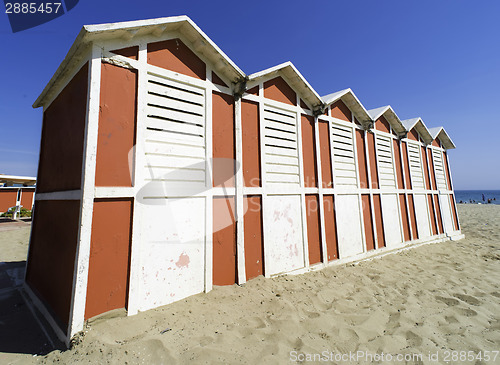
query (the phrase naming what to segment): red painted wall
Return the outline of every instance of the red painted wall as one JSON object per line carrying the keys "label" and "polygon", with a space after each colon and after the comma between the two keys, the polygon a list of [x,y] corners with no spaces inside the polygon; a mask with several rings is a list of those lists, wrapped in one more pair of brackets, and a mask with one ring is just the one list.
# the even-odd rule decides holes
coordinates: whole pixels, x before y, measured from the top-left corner
{"label": "red painted wall", "polygon": [[125,308],[127,304],[129,276],[130,251],[132,222],[132,199],[99,199],[94,202],[88,280],[85,313],[85,319],[91,318],[97,315],[114,309]]}
{"label": "red painted wall", "polygon": [[131,177],[131,166],[129,166],[129,153],[135,144],[136,115],[137,107],[137,71],[124,68],[102,62],[98,138],[95,182],[96,186],[123,186],[128,187],[132,186]]}
{"label": "red painted wall", "polygon": [[409,165],[408,152],[407,148],[407,144],[406,142],[402,142],[401,148],[402,148],[403,161],[404,165],[405,177],[405,187],[406,189],[410,189],[412,188],[411,183],[411,179]]}
{"label": "red painted wall", "polygon": [[244,235],[245,257],[245,268],[247,281],[251,279],[264,274],[263,232],[262,219],[262,198],[259,196],[245,196],[244,204],[247,208],[244,218]]}
{"label": "red painted wall", "polygon": [[42,133],[37,183],[37,193],[73,190],[80,189],[82,168],[84,137],[87,103],[88,71],[88,64],[85,64],[45,111],[43,117]]}
{"label": "red painted wall", "polygon": [[[214,229],[213,236],[213,285],[231,285],[237,282],[236,240],[236,222],[234,218],[235,206],[234,197],[213,197],[213,225]],[[226,221],[228,216],[227,211],[233,212],[232,223],[228,225]],[[221,229],[219,227],[227,226]],[[214,230],[219,229],[218,232]]]}
{"label": "red painted wall", "polygon": [[322,188],[333,188],[332,165],[330,147],[330,133],[329,128],[327,122],[318,121],[319,136],[321,165],[322,183]]}
{"label": "red painted wall", "polygon": [[[28,210],[31,210],[33,203],[34,189],[26,190],[27,189],[22,189],[21,201],[21,205]],[[1,212],[1,208],[0,210]]]}
{"label": "red painted wall", "polygon": [[447,154],[446,152],[443,152],[443,159],[444,167],[446,175],[447,183],[447,188],[450,190],[452,190],[451,177],[451,175],[448,163]]}
{"label": "red painted wall", "polygon": [[390,125],[384,116],[381,116],[375,123],[375,129],[385,132],[390,133]]}
{"label": "red painted wall", "polygon": [[172,71],[196,78],[204,80],[206,79],[206,64],[179,39],[174,39],[147,44],[147,62],[152,65],[157,66]]}
{"label": "red painted wall", "polygon": [[373,133],[368,133],[366,134],[368,146],[368,157],[370,165],[371,184],[371,188],[373,189],[377,189],[379,188],[377,167],[375,147],[375,138]]}
{"label": "red painted wall", "polygon": [[308,246],[309,256],[309,263],[310,265],[318,263],[322,261],[321,242],[320,224],[319,209],[319,197],[316,195],[306,195],[305,198],[306,205],[307,225]]}
{"label": "red painted wall", "polygon": [[404,182],[403,169],[400,151],[400,142],[396,140],[393,140],[393,144],[394,154],[395,156],[394,161],[396,168],[396,173],[397,187],[400,189],[404,189]]}
{"label": "red painted wall", "polygon": [[250,101],[242,100],[241,106],[242,126],[242,131],[243,173],[244,185],[248,187],[257,187],[261,186],[261,176],[260,145],[259,122],[259,108],[258,104]]}
{"label": "red painted wall", "polygon": [[28,284],[53,313],[54,317],[64,333],[66,333],[70,311],[73,283],[75,258],[78,236],[80,209],[80,201],[76,200],[70,201],[47,200],[36,202],[29,253],[26,278]]}
{"label": "red painted wall", "polygon": [[368,183],[368,173],[366,157],[365,138],[365,132],[360,130],[356,130],[356,141],[358,161],[359,172],[360,184],[360,188],[369,188]]}
{"label": "red painted wall", "polygon": [[408,194],[408,201],[410,217],[410,221],[412,229],[412,233],[413,233],[412,237],[414,240],[419,238],[419,237],[416,220],[415,211],[414,201],[413,196],[412,194]]}
{"label": "red painted wall", "polygon": [[115,50],[111,51],[113,53],[136,60],[138,60],[138,56],[139,48],[138,46],[131,46],[133,47],[129,47]]}
{"label": "red painted wall", "polygon": [[[234,97],[230,95],[214,92],[212,110],[213,117],[212,126],[212,141],[214,162],[212,167],[213,179],[213,187],[220,186],[235,187],[235,166],[229,159],[235,160],[235,144],[234,121]],[[225,159],[218,161],[215,159]]]}
{"label": "red painted wall", "polygon": [[314,119],[312,116],[302,115],[301,120],[303,158],[304,178],[304,187],[317,187],[317,167],[315,139],[314,126]]}
{"label": "red painted wall", "polygon": [[368,251],[375,249],[374,233],[373,229],[372,218],[370,196],[364,193],[362,196],[363,218],[365,234],[367,252]]}
{"label": "red painted wall", "polygon": [[333,104],[331,106],[331,116],[335,118],[336,118],[350,122],[352,122],[352,114],[350,110],[344,103],[342,100],[338,100]]}
{"label": "red painted wall", "polygon": [[428,207],[431,219],[431,223],[432,233],[433,235],[437,235],[438,233],[436,219],[437,221],[436,214],[436,213],[431,194],[429,194],[427,195],[428,201]]}
{"label": "red painted wall", "polygon": [[437,185],[434,170],[434,166],[432,156],[432,151],[433,150],[429,149],[427,151],[427,159],[429,163],[430,169],[430,173],[431,189],[433,190],[437,190]]}
{"label": "red painted wall", "polygon": [[[0,212],[7,212],[8,209],[16,205],[17,193],[18,189],[16,188],[10,189],[6,189],[4,188],[0,190]],[[31,209],[31,204],[30,207]]]}
{"label": "red painted wall", "polygon": [[403,232],[405,241],[410,241],[411,239],[410,230],[410,226],[408,214],[406,201],[405,196],[404,194],[399,194],[400,205],[400,209],[403,225]]}
{"label": "red painted wall", "polygon": [[325,237],[327,249],[328,262],[337,259],[338,259],[338,244],[336,226],[336,222],[334,202],[334,197],[331,195],[324,195],[323,198],[324,209],[325,229]]}
{"label": "red painted wall", "polygon": [[373,197],[374,207],[377,236],[378,244],[378,248],[381,248],[386,246],[384,233],[384,230],[382,212],[381,203],[381,199],[379,194],[374,194]]}
{"label": "red painted wall", "polygon": [[264,82],[264,97],[277,101],[292,105],[297,105],[297,97],[295,92],[287,83],[282,77],[277,77],[268,81]]}
{"label": "red painted wall", "polygon": [[421,152],[423,165],[424,173],[425,185],[426,189],[431,189],[429,172],[428,167],[428,163],[426,149],[425,147],[421,146]]}
{"label": "red painted wall", "polygon": [[434,196],[435,209],[436,211],[436,216],[438,224],[439,232],[440,234],[444,233],[443,224],[440,207],[439,197],[436,193]]}

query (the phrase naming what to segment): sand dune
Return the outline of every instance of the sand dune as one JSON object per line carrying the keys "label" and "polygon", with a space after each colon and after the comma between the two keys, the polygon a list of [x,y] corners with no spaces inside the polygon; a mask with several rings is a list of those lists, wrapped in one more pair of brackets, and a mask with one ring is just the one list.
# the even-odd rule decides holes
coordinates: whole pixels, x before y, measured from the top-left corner
{"label": "sand dune", "polygon": [[[417,358],[409,363],[434,363],[427,357],[439,351],[439,359],[443,364],[448,351],[474,351],[475,355],[482,351],[500,350],[500,206],[461,205],[459,211],[465,240],[426,245],[369,261],[339,266],[297,276],[284,276],[270,279],[258,278],[242,286],[219,287],[207,294],[201,294],[173,304],[126,318],[123,311],[116,311],[89,323],[79,344],[66,351],[54,351],[44,357],[22,354],[8,359],[21,363],[84,362],[183,364],[188,363],[243,363],[288,364],[299,357],[324,352],[340,354],[364,350],[371,354],[422,354],[422,361]],[[489,363],[500,363],[499,357]]]}

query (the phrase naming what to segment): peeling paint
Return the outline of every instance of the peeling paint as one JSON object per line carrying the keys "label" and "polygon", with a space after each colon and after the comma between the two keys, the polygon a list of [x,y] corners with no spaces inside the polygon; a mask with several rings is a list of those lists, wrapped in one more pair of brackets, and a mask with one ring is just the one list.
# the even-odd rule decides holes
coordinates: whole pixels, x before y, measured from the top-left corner
{"label": "peeling paint", "polygon": [[184,252],[179,256],[179,257],[178,261],[175,263],[177,267],[181,268],[184,267],[189,267],[190,259],[188,255]]}

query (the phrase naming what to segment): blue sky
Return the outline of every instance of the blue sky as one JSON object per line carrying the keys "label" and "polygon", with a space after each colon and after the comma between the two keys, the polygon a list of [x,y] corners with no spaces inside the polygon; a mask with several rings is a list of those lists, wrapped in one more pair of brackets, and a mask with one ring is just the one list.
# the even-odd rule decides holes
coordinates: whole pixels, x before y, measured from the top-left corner
{"label": "blue sky", "polygon": [[0,173],[23,175],[36,175],[42,116],[42,111],[31,107],[69,49],[82,25],[180,15],[188,15],[247,74],[291,60],[321,96],[350,86],[367,109],[390,104],[402,120],[420,116],[429,127],[443,125],[458,147],[450,153],[455,189],[500,189],[500,146],[494,125],[499,125],[500,87],[500,1],[372,1],[258,1],[248,2],[226,1],[156,1],[80,0],[79,4],[64,16],[32,29],[12,34],[5,11],[0,14],[0,41],[3,49],[0,64]]}

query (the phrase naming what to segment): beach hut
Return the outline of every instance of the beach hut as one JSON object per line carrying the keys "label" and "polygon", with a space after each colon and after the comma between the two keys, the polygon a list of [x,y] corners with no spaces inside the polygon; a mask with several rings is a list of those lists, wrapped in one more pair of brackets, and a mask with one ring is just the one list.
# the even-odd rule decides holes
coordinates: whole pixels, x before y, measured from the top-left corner
{"label": "beach hut", "polygon": [[16,219],[19,211],[21,207],[31,210],[34,202],[33,196],[34,197],[36,178],[34,177],[17,176],[0,174],[0,213],[6,212],[11,208],[15,208],[15,210],[13,218]]}
{"label": "beach hut", "polygon": [[390,106],[367,111],[350,88],[321,98],[290,61],[247,76],[186,16],[139,21],[84,26],[64,60],[34,105],[44,109],[36,201],[25,283],[27,293],[64,342],[81,330],[87,319],[117,308],[126,308],[128,315],[161,306],[221,285],[241,284],[259,275],[270,276],[319,269],[327,265],[357,260],[413,245],[463,237],[459,229],[446,150],[454,147],[443,129],[432,135],[422,121],[402,122]]}

